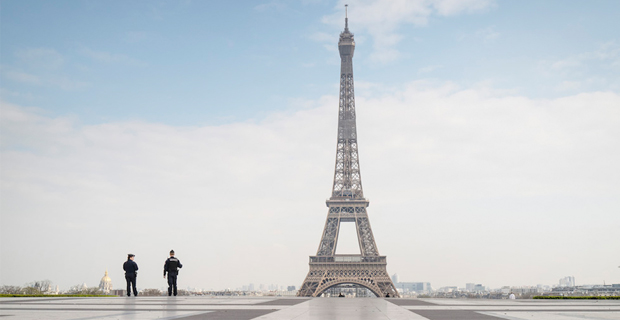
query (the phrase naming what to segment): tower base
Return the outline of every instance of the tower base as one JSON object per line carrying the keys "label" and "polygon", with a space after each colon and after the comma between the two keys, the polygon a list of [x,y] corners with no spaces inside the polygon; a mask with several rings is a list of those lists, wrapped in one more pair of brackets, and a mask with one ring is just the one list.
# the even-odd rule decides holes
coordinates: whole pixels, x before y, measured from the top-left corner
{"label": "tower base", "polygon": [[302,297],[318,297],[329,288],[343,284],[354,284],[367,288],[379,297],[399,297],[399,295],[387,272],[386,256],[337,255],[333,256],[311,256],[309,264],[310,268],[307,276],[298,292],[297,296]]}

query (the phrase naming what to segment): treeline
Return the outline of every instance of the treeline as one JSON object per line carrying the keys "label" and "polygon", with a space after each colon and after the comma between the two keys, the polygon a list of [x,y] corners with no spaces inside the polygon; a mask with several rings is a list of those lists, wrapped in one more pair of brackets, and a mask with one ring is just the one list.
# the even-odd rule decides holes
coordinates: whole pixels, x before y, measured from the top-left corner
{"label": "treeline", "polygon": [[[34,296],[42,295],[40,296],[55,295],[59,293],[52,290],[52,282],[48,280],[42,280],[30,283],[23,286],[14,286],[4,285],[0,286],[0,295],[7,296],[7,295],[16,296],[21,296],[25,295]],[[105,295],[100,289],[95,287],[89,288],[82,285],[74,285],[68,290],[61,293],[65,295]]]}
{"label": "treeline", "polygon": [[[140,294],[138,295],[147,296],[159,296],[168,295],[167,291],[162,291],[158,289],[144,289],[138,293]],[[177,293],[178,296],[187,296],[192,295],[187,290],[179,289]]]}

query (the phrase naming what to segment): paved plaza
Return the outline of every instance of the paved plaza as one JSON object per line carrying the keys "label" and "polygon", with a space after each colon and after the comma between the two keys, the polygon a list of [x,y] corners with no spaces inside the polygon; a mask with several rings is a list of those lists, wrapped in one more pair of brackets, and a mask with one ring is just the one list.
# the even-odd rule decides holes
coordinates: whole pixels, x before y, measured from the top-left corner
{"label": "paved plaza", "polygon": [[135,298],[114,297],[110,298],[0,298],[0,318],[8,320],[15,319],[64,319],[81,320],[130,319],[140,320],[155,319],[177,319],[190,320],[213,319],[258,320],[309,319],[362,319],[366,320],[383,319],[401,320],[410,319],[446,320],[450,319],[475,320],[510,319],[514,320],[527,319],[535,320],[620,319],[620,301],[590,300],[488,300],[476,299],[468,300],[446,299],[318,298],[234,297],[225,298],[209,297],[139,297]]}

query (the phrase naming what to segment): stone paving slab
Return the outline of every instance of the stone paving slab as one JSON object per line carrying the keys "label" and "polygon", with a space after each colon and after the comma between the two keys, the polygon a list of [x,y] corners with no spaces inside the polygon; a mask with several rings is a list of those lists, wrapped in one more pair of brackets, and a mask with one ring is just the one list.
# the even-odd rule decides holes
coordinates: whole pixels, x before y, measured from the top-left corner
{"label": "stone paving slab", "polygon": [[543,301],[535,300],[496,300],[474,299],[468,300],[444,299],[322,298],[261,297],[125,297],[103,298],[0,298],[0,320],[30,320],[39,319],[62,320],[121,320],[130,319],[137,320],[168,319],[197,320],[201,319],[244,320],[256,319],[263,320],[276,320],[291,319],[300,320],[325,319],[405,320],[409,319],[422,320],[446,320],[450,319],[471,320],[499,320],[503,319],[516,320],[573,320],[580,319],[603,320],[620,320],[620,301],[606,301],[590,300],[586,301],[564,300]]}
{"label": "stone paving slab", "polygon": [[293,319],[298,320],[321,319],[333,319],[344,320],[348,319],[391,320],[419,320],[426,319],[404,309],[383,299],[371,298],[345,299],[347,298],[316,298],[303,303],[257,318],[257,320],[270,320]]}

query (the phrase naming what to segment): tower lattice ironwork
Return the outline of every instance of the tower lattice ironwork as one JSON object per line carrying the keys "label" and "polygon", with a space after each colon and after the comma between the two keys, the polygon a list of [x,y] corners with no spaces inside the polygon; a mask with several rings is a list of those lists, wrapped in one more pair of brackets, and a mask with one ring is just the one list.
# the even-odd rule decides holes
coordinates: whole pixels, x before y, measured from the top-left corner
{"label": "tower lattice ironwork", "polygon": [[[320,296],[327,289],[340,285],[351,284],[365,287],[380,297],[397,297],[398,293],[387,271],[386,257],[379,254],[374,238],[366,209],[370,202],[364,198],[359,164],[352,60],[355,47],[354,37],[348,28],[348,17],[345,17],[345,30],[341,32],[338,45],[341,59],[337,150],[332,195],[326,202],[329,209],[323,233],[316,256],[310,256],[309,271],[299,291],[297,296],[312,297]],[[341,222],[354,222],[357,232],[360,254],[336,255],[336,250]]]}

